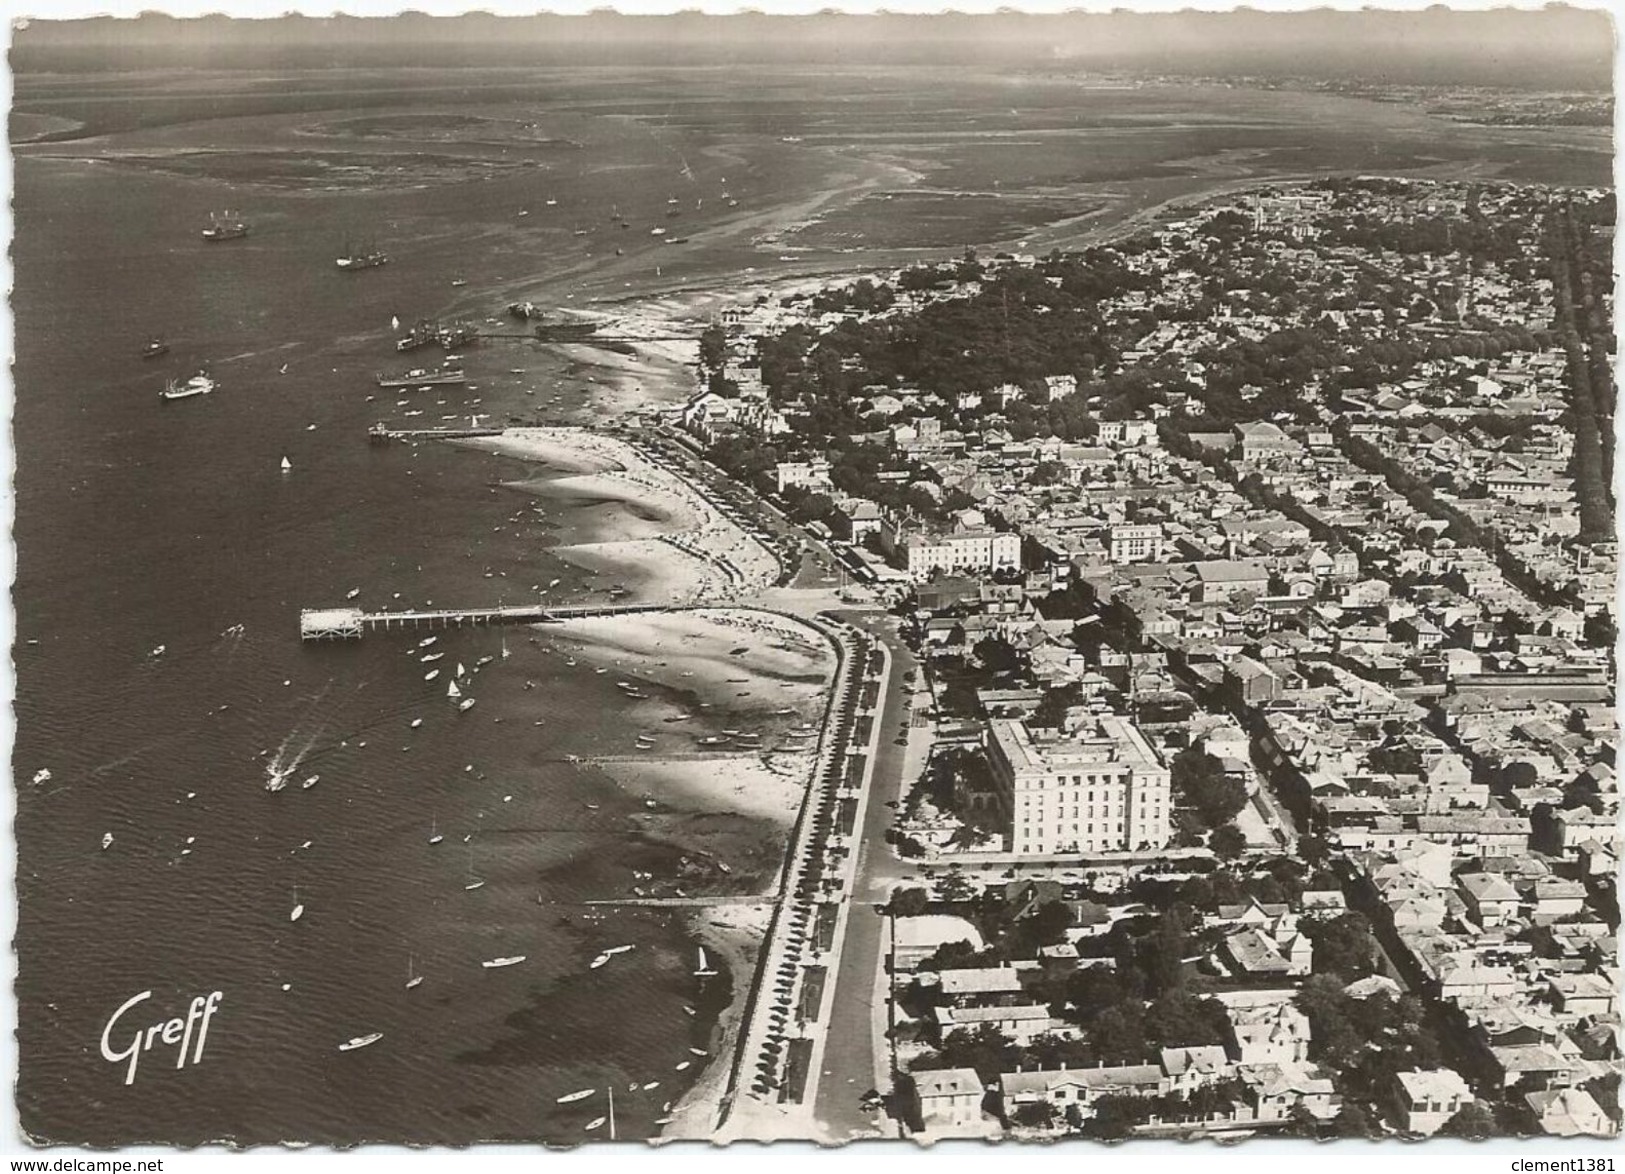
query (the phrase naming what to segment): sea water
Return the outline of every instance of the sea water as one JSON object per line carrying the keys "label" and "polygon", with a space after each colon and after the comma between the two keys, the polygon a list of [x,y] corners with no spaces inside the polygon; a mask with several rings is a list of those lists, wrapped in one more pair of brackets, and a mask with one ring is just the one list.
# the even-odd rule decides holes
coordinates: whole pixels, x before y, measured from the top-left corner
{"label": "sea water", "polygon": [[[471,387],[382,393],[372,373],[421,363],[424,352],[395,356],[390,321],[443,313],[453,300],[501,316],[501,303],[480,304],[480,281],[522,276],[526,263],[475,230],[481,207],[464,200],[472,244],[448,241],[444,228],[459,196],[439,189],[369,197],[258,193],[248,239],[210,245],[199,236],[210,208],[242,205],[232,189],[100,163],[22,159],[17,169],[16,313],[18,940],[22,1126],[39,1139],[85,1142],[581,1140],[609,1085],[661,1080],[661,1089],[616,1097],[620,1137],[645,1136],[692,1072],[674,1070],[705,1037],[728,978],[694,979],[692,947],[669,914],[588,913],[581,901],[624,893],[627,867],[660,870],[677,849],[639,836],[626,816],[643,802],[566,759],[625,742],[614,683],[554,654],[526,628],[443,633],[429,650],[397,634],[340,645],[301,645],[298,610],[346,603],[368,608],[485,606],[539,599],[533,588],[560,578],[549,599],[583,598],[608,587],[547,554],[551,535],[592,503],[545,505],[501,485],[536,471],[500,457],[441,444],[369,446],[373,422],[433,428],[527,417],[568,419],[584,398],[558,362],[530,344],[489,342],[467,355]],[[152,1008],[184,1008],[197,991],[222,993],[198,1064],[145,1063],[133,1084],[98,1048],[109,1015],[148,989]],[[359,224],[387,226],[391,264],[349,275],[332,264],[343,238]],[[220,386],[213,395],[163,403],[157,390],[205,365]],[[463,688],[479,704],[463,713],[444,695],[453,667],[493,657]],[[172,353],[148,363],[138,353],[148,335],[163,334]],[[589,972],[598,950],[624,941],[640,948]],[[338,1044],[375,1031],[378,1043],[341,1054]],[[564,1107],[555,1098],[583,1086],[601,1093]],[[482,960],[523,954],[524,964],[488,970]]]}

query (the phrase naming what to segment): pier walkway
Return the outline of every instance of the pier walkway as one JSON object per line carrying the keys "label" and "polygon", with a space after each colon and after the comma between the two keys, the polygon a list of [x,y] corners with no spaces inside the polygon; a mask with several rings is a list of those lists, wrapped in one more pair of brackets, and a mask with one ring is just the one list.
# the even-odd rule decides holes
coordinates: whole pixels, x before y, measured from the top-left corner
{"label": "pier walkway", "polygon": [[358,640],[369,632],[433,630],[506,624],[535,624],[558,623],[569,619],[688,609],[684,605],[664,603],[549,606],[537,604],[480,609],[367,612],[354,608],[305,609],[300,612],[300,634],[302,640]]}

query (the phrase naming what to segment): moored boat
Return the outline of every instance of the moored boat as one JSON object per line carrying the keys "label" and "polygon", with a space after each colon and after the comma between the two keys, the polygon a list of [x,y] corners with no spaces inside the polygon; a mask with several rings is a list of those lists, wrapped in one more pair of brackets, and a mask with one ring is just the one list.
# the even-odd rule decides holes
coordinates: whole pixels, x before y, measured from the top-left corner
{"label": "moored boat", "polygon": [[491,969],[511,966],[524,962],[527,956],[523,955],[509,956],[495,958],[482,963],[482,967]]}
{"label": "moored boat", "polygon": [[177,400],[212,393],[216,388],[216,383],[205,373],[201,371],[182,384],[171,379],[159,396],[166,400]]}
{"label": "moored boat", "polygon": [[342,1052],[352,1051],[369,1046],[375,1043],[383,1037],[383,1032],[375,1032],[352,1038],[339,1046],[338,1050]]}
{"label": "moored boat", "polygon": [[381,266],[389,260],[388,256],[373,244],[359,247],[347,242],[343,254],[335,260],[336,266],[342,270],[353,271]]}
{"label": "moored boat", "polygon": [[458,368],[443,368],[436,370],[421,368],[412,369],[400,375],[376,374],[375,380],[378,387],[386,389],[413,388],[460,385],[466,383],[466,373]]}
{"label": "moored boat", "polygon": [[249,231],[249,225],[238,214],[227,211],[219,214],[211,214],[211,224],[201,232],[206,241],[217,242],[245,237]]}

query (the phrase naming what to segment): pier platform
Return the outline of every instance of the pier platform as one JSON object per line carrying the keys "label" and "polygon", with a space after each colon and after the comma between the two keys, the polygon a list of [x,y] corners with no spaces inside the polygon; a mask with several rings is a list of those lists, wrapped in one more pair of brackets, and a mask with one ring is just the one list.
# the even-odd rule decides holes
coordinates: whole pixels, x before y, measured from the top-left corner
{"label": "pier platform", "polygon": [[569,619],[679,610],[686,610],[682,605],[662,604],[603,604],[557,606],[527,605],[498,608],[368,612],[352,608],[304,609],[300,614],[301,640],[311,641],[360,639],[369,632],[433,630],[506,624],[541,624],[562,622]]}

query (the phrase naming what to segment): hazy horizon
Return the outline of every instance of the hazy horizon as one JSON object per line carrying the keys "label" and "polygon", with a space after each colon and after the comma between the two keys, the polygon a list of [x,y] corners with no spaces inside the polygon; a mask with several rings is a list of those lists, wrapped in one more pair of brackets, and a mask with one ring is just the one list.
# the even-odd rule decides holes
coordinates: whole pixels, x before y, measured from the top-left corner
{"label": "hazy horizon", "polygon": [[196,68],[207,69],[437,66],[805,64],[812,65],[981,65],[1008,68],[1089,68],[1241,75],[1359,77],[1385,81],[1588,89],[1611,89],[1614,35],[1607,11],[1562,7],[1534,10],[1382,12],[1366,11],[998,14],[708,15],[692,12],[663,16],[595,14],[510,17],[478,13],[449,17],[410,13],[387,17],[174,18],[150,12],[134,18],[31,19],[14,26],[11,64],[18,73]]}

